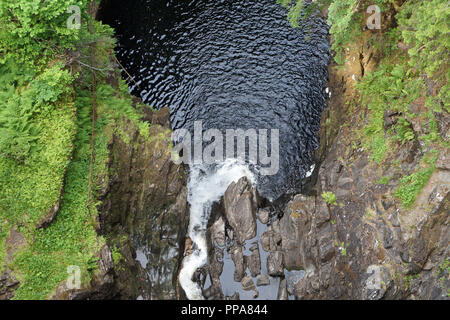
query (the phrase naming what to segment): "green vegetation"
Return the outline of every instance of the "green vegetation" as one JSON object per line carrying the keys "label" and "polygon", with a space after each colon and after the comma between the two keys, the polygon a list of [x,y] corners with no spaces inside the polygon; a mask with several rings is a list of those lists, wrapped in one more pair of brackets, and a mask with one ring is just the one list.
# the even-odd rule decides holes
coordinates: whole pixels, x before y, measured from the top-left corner
{"label": "green vegetation", "polygon": [[440,276],[442,273],[447,272],[449,275],[450,273],[450,259],[446,258],[445,258],[442,263],[439,264],[438,269],[436,272],[436,276]]}
{"label": "green vegetation", "polygon": [[340,243],[336,241],[335,244],[338,248],[341,255],[345,257],[346,255],[347,257],[347,247],[345,243],[346,242],[342,242]]}
{"label": "green vegetation", "polygon": [[[436,118],[439,113],[450,111],[448,58],[450,46],[448,39],[450,18],[450,11],[447,0],[420,1],[416,0],[399,1],[395,0],[319,0],[311,5],[317,8],[328,5],[328,21],[333,39],[332,45],[335,61],[340,65],[344,64],[347,54],[359,49],[354,44],[367,43],[377,51],[379,57],[376,68],[371,71],[365,70],[361,80],[354,82],[363,108],[367,107],[367,112],[363,114],[363,126],[354,135],[360,138],[364,149],[369,152],[371,160],[380,165],[384,164],[387,160],[396,162],[395,153],[404,145],[415,140],[422,143],[424,152],[437,152],[450,146],[439,134]],[[424,158],[421,167],[406,173],[398,181],[399,185],[395,192],[395,196],[400,199],[404,207],[410,208],[429,179],[434,169],[434,165]],[[305,5],[303,0],[295,1],[285,0],[278,2],[289,8],[288,19],[294,27],[298,27],[298,20],[302,18],[301,10]],[[377,5],[381,11],[381,30],[366,30],[367,8],[371,5]],[[393,114],[395,119],[390,126],[386,126],[385,114]],[[387,184],[390,178],[383,177],[376,183]],[[420,130],[414,131],[412,123],[420,123]],[[387,16],[393,17],[393,21],[388,25]],[[434,88],[430,90],[430,82]]]}
{"label": "green vegetation", "polygon": [[408,176],[406,176],[400,179],[400,185],[395,192],[395,196],[401,199],[402,203],[405,207],[411,207],[414,203],[417,196],[428,181],[433,171],[433,168],[426,168],[418,171]]}
{"label": "green vegetation", "polygon": [[435,168],[435,163],[437,159],[436,150],[424,156],[422,160],[422,168],[411,174],[403,177],[400,179],[400,183],[397,189],[395,190],[394,195],[400,199],[404,207],[409,208],[414,204],[417,197],[420,192],[429,180]]}
{"label": "green vegetation", "polygon": [[423,80],[412,70],[407,70],[404,64],[392,64],[387,62],[381,64],[375,72],[367,74],[357,86],[361,93],[363,105],[367,104],[370,112],[368,118],[368,123],[363,130],[365,135],[363,143],[365,147],[371,154],[372,159],[380,164],[386,158],[389,147],[393,140],[399,140],[402,144],[410,140],[414,139],[414,134],[409,123],[403,116],[399,117],[393,132],[386,132],[384,117],[386,110],[396,111],[404,115],[409,114],[409,105],[422,95],[424,88]]}
{"label": "green vegetation", "polygon": [[[89,282],[97,268],[97,253],[106,241],[95,232],[98,205],[96,197],[107,180],[108,145],[115,133],[126,142],[131,141],[122,128],[131,121],[143,136],[148,138],[148,124],[140,121],[141,115],[133,106],[124,81],[120,81],[117,89],[105,81],[114,70],[111,61],[114,44],[111,29],[94,20],[88,9],[99,2],[84,0],[1,0],[0,8],[0,274],[8,267],[21,283],[14,299],[46,299],[67,276],[66,268],[72,264],[81,267],[83,285]],[[380,0],[320,0],[305,7],[304,0],[276,0],[289,9],[287,16],[293,27],[300,27],[299,20],[325,5],[329,5],[328,16],[336,61],[343,64],[348,48],[352,48],[356,38],[363,36],[365,11],[369,5],[378,5],[384,13],[388,10],[395,15],[395,22],[390,30],[365,34],[370,44],[383,54],[374,72],[365,72],[360,82],[356,84],[363,107],[367,106],[366,123],[360,134],[362,145],[376,163],[381,164],[401,146],[415,140],[424,143],[426,153],[421,162],[421,166],[403,176],[394,194],[406,208],[411,207],[433,172],[438,150],[450,147],[439,136],[436,115],[450,111],[448,76],[449,30],[450,13],[447,0],[410,1]],[[22,233],[26,243],[7,262],[7,239],[13,226]],[[81,29],[69,29],[66,24],[71,14],[66,9],[77,4],[82,15]],[[47,229],[36,228],[54,207],[60,208],[56,218]],[[385,128],[385,112],[395,112],[398,116],[390,128]],[[326,191],[321,195],[328,205],[337,205],[336,195]],[[410,106],[422,98],[424,110],[414,111]],[[113,247],[113,259],[116,264],[122,259],[119,251]],[[413,121],[420,121],[423,127],[419,133],[413,130]],[[427,90],[428,82],[434,82],[434,93]],[[382,177],[377,183],[386,184],[390,178]],[[448,270],[447,258],[439,271]],[[346,248],[342,242],[341,255],[347,255]]]}
{"label": "green vegetation", "polygon": [[[448,57],[450,48],[449,33],[450,13],[448,1],[442,0],[430,0],[428,1],[407,1],[402,7],[398,15],[398,19],[403,40],[410,48],[408,49],[409,59],[409,65],[414,68],[425,71],[429,78],[446,78],[448,81]],[[443,106],[450,108],[448,84],[446,83],[447,90],[442,91],[442,99],[446,101]]]}
{"label": "green vegetation", "polygon": [[[140,121],[141,115],[133,106],[125,82],[120,80],[118,89],[106,83],[107,74],[113,71],[111,62],[114,43],[111,29],[92,19],[86,11],[91,1],[19,1],[5,0],[0,3],[0,159],[0,274],[8,267],[21,284],[15,295],[14,299],[46,299],[68,276],[67,267],[73,264],[81,268],[82,284],[87,284],[97,268],[98,252],[106,241],[96,233],[97,201],[96,196],[107,181],[108,146],[114,133],[126,137],[121,129],[127,121],[132,121],[142,135],[148,137],[148,124]],[[11,261],[6,261],[6,239],[14,226],[24,235],[26,244],[17,251]],[[67,29],[66,22],[71,14],[66,12],[70,5],[79,5],[82,15],[81,29]],[[54,221],[45,229],[36,228],[57,204],[60,208]],[[93,86],[95,90],[96,103],[93,111]],[[115,261],[121,253],[115,252]]]}
{"label": "green vegetation", "polygon": [[76,5],[80,8],[84,22],[90,18],[87,13],[87,7],[89,2],[86,0],[51,0],[47,1],[33,0],[26,1],[8,0],[2,0],[0,4],[0,24],[2,27],[0,30],[0,63],[4,63],[9,59],[23,63],[35,68],[39,65],[45,67],[48,61],[55,59],[56,56],[63,54],[65,49],[74,49],[81,41],[86,41],[88,32],[87,28],[75,29],[69,29],[66,22],[70,16],[67,12],[69,6]]}
{"label": "green vegetation", "polygon": [[384,176],[380,178],[376,183],[376,184],[385,185],[389,183],[390,177],[386,176]]}
{"label": "green vegetation", "polygon": [[406,288],[409,288],[412,281],[418,279],[420,275],[421,274],[417,274],[413,275],[408,275],[404,277],[404,281]]}
{"label": "green vegetation", "polygon": [[337,205],[337,201],[336,195],[332,192],[323,192],[321,196],[325,201],[328,205]]}

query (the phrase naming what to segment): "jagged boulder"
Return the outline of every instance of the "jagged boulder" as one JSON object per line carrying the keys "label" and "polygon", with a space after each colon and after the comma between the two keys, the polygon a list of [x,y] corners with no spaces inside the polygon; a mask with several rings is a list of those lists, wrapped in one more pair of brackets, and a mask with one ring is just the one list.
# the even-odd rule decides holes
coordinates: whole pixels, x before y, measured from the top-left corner
{"label": "jagged boulder", "polygon": [[226,217],[230,225],[233,229],[236,235],[236,239],[239,244],[244,244],[246,240],[250,240],[256,236],[256,211],[258,203],[257,193],[245,176],[236,183],[233,182],[228,188],[224,196],[224,205]]}

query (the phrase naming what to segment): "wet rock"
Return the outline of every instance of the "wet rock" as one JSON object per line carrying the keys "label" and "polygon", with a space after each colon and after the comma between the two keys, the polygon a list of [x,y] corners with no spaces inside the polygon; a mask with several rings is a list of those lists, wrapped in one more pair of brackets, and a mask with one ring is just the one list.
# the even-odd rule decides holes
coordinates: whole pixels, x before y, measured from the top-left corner
{"label": "wet rock", "polygon": [[[127,121],[121,128],[121,135],[114,135],[110,148],[109,171],[108,186],[102,194],[99,219],[99,232],[107,239],[108,243],[118,248],[125,258],[121,269],[115,271],[116,275],[115,282],[119,285],[120,297],[124,299],[135,299],[139,295],[150,296],[154,298],[169,299],[182,298],[182,293],[177,288],[175,278],[184,254],[186,234],[189,222],[189,209],[187,201],[186,176],[185,168],[181,165],[175,165],[171,158],[171,130],[167,123],[169,108],[158,111],[147,110],[148,119],[155,119],[149,129],[150,140],[141,135],[133,122]],[[146,270],[130,255],[137,250],[144,252],[148,261]],[[121,241],[130,238],[133,234],[133,241]],[[186,246],[186,253],[191,252]]]}
{"label": "wet rock", "polygon": [[295,270],[291,271],[285,271],[285,276],[288,294],[293,295],[294,293],[295,287],[298,282],[305,276],[305,272],[302,270]]}
{"label": "wet rock", "polygon": [[245,266],[243,252],[242,247],[235,245],[231,250],[231,256],[235,266],[234,276],[234,280],[237,282],[241,281],[245,275]]}
{"label": "wet rock", "polygon": [[270,230],[263,233],[260,240],[261,242],[262,249],[267,252],[273,252],[277,250],[278,246],[281,242],[281,235],[271,230]]}
{"label": "wet rock", "polygon": [[258,218],[259,219],[261,223],[266,224],[269,222],[270,214],[270,210],[267,208],[262,208],[264,209],[259,209],[257,214]]}
{"label": "wet rock", "polygon": [[221,295],[222,293],[220,289],[220,288],[213,286],[210,287],[202,291],[203,296],[208,300],[217,300],[221,299]]}
{"label": "wet rock", "polygon": [[255,285],[253,279],[251,277],[245,276],[241,281],[242,289],[246,291],[253,290],[257,289],[255,287]]}
{"label": "wet rock", "polygon": [[259,286],[265,286],[270,284],[270,277],[268,275],[264,274],[261,274],[256,277],[256,285]]}
{"label": "wet rock", "polygon": [[216,283],[220,283],[219,279],[223,271],[224,262],[223,261],[223,250],[222,250],[218,248],[214,248],[210,261],[209,267],[209,271],[212,281]]}
{"label": "wet rock", "polygon": [[238,292],[235,292],[232,296],[228,297],[227,296],[227,300],[240,300],[240,296]]}
{"label": "wet rock", "polygon": [[[302,195],[296,195],[293,200],[288,203],[284,215],[279,222],[279,233],[282,239],[280,251],[284,252],[284,266],[287,268],[299,269],[300,268],[305,268],[305,264],[309,263],[312,258],[313,253],[311,251],[314,247],[313,242],[315,240],[310,237],[310,228],[313,227],[313,219],[316,209],[316,202],[315,197],[310,197]],[[327,216],[322,219],[326,220]]]}
{"label": "wet rock", "polygon": [[277,295],[277,300],[288,300],[288,295],[286,281],[287,280],[283,279],[280,282],[280,283]]}
{"label": "wet rock", "polygon": [[261,270],[261,265],[259,247],[257,242],[256,242],[250,247],[251,255],[245,258],[252,277],[255,277],[260,274]]}
{"label": "wet rock", "polygon": [[271,252],[268,257],[267,260],[267,270],[269,275],[272,276],[281,276],[285,273],[283,273],[284,269],[283,264],[283,254],[280,250],[275,252]]}
{"label": "wet rock", "polygon": [[221,217],[211,226],[211,230],[212,244],[218,246],[222,247],[225,246],[226,237],[225,234],[225,223],[222,217]]}
{"label": "wet rock", "polygon": [[256,236],[256,211],[258,199],[256,199],[256,192],[246,177],[242,177],[237,183],[232,183],[228,188],[224,196],[224,206],[227,220],[235,232],[237,242],[242,245],[244,244],[246,240],[250,240]]}

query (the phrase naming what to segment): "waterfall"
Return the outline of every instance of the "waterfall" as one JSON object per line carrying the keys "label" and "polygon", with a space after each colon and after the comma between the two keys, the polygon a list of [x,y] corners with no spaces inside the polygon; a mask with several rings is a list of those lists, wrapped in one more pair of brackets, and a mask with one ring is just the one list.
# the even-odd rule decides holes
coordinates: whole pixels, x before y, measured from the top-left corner
{"label": "waterfall", "polygon": [[188,235],[192,241],[192,253],[184,257],[181,270],[179,276],[179,281],[186,294],[187,298],[191,300],[199,300],[203,299],[202,291],[198,284],[192,281],[193,275],[197,269],[203,266],[207,263],[207,250],[206,231],[212,204],[223,196],[228,187],[232,182],[236,182],[242,177],[247,177],[251,183],[255,183],[255,178],[253,174],[244,163],[234,159],[227,159],[222,163],[214,167],[208,167],[201,165],[191,165],[188,183],[188,201],[190,204],[190,219]]}

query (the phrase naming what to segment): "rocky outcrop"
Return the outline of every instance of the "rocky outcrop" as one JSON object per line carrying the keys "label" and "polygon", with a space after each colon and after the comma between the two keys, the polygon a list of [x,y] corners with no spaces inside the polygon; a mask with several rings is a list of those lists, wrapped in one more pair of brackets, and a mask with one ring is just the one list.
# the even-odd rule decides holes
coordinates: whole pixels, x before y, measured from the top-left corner
{"label": "rocky outcrop", "polygon": [[[316,154],[319,164],[305,193],[293,196],[283,210],[282,218],[274,222],[261,237],[263,249],[270,252],[270,269],[274,270],[277,263],[281,264],[287,284],[281,281],[279,291],[279,298],[285,298],[287,293],[298,299],[448,299],[449,281],[449,196],[450,177],[448,165],[450,161],[448,149],[437,147],[439,154],[431,177],[419,193],[413,206],[405,208],[394,195],[401,175],[409,174],[420,168],[420,159],[430,149],[416,138],[423,128],[419,118],[412,121],[411,127],[415,133],[415,139],[395,146],[397,152],[392,152],[382,165],[375,163],[369,159],[369,154],[362,146],[354,132],[360,125],[365,111],[363,105],[350,111],[345,102],[355,100],[355,84],[366,72],[375,69],[378,60],[377,53],[365,40],[364,35],[347,54],[345,68],[335,69],[333,65],[329,68],[331,97],[327,108],[323,114],[320,133],[321,145]],[[444,141],[448,141],[448,113],[442,112],[437,118],[439,133]],[[387,112],[384,119],[386,131],[396,122],[399,115],[393,112]],[[337,203],[326,203],[321,194],[329,191],[337,197]],[[420,112],[424,99],[413,102],[410,112]],[[391,177],[387,183],[377,182],[382,176]],[[384,28],[388,28],[390,19],[386,16]],[[291,278],[288,272],[298,272]]]}
{"label": "rocky outcrop", "polygon": [[258,202],[256,188],[252,188],[246,178],[242,178],[236,183],[232,183],[228,188],[224,196],[224,207],[227,220],[236,235],[236,240],[240,246],[244,244],[246,240],[250,240],[256,236],[256,210]]}
{"label": "rocky outcrop", "polygon": [[[382,164],[374,163],[354,131],[364,125],[365,106],[359,105],[355,85],[367,72],[374,71],[381,57],[379,52],[367,42],[366,33],[347,50],[345,67],[337,69],[330,65],[329,104],[323,115],[320,133],[321,145],[316,154],[316,168],[303,194],[292,195],[284,205],[280,205],[276,216],[264,205],[253,201],[251,187],[243,179],[228,189],[219,219],[220,240],[225,233],[225,243],[234,267],[234,281],[239,281],[243,290],[252,290],[255,283],[258,290],[271,283],[272,279],[280,279],[276,299],[319,299],[448,299],[450,282],[449,229],[450,195],[449,149],[437,145],[438,156],[429,179],[421,189],[413,205],[406,208],[395,195],[401,177],[421,169],[421,158],[431,149],[418,136],[424,134],[423,117],[412,118],[410,123],[415,139],[390,146],[397,151],[390,153]],[[448,143],[450,117],[446,111],[436,114],[437,130],[442,140]],[[384,116],[384,130],[391,130],[399,120],[400,113],[387,110]],[[382,30],[388,30],[394,21],[392,9],[384,13]],[[422,98],[410,104],[410,113],[420,114],[426,100]],[[212,262],[211,266],[219,264],[223,273],[223,247],[219,249],[213,235],[211,242],[215,252],[222,249],[219,262]],[[215,272],[212,286],[219,290],[221,273]],[[255,238],[259,221],[267,226],[261,236]],[[326,192],[332,193],[337,200],[326,202],[322,195]],[[435,92],[433,81],[427,81],[427,91]],[[347,101],[358,104],[350,110]],[[389,177],[388,181],[380,181],[380,177]],[[227,298],[222,293],[215,298]]]}
{"label": "rocky outcrop", "polygon": [[101,300],[122,298],[121,293],[116,284],[115,279],[115,267],[110,248],[106,245],[99,251],[98,264],[99,267],[93,276],[91,281],[84,288],[74,289],[70,287],[70,280],[63,282],[59,285],[51,299],[56,300]]}
{"label": "rocky outcrop", "polygon": [[[363,158],[355,161],[353,165],[335,161],[331,152],[321,167],[316,191],[317,195],[307,196],[298,194],[287,205],[283,217],[272,225],[270,232],[270,239],[281,239],[281,243],[276,246],[273,240],[266,248],[271,251],[269,272],[275,269],[274,265],[282,263],[282,268],[305,270],[305,276],[296,282],[293,293],[297,299],[397,299],[409,298],[430,299],[446,299],[448,287],[449,200],[448,189],[432,180],[430,188],[425,188],[416,205],[419,209],[406,210],[388,198],[393,189],[370,182],[370,177],[376,169]],[[319,195],[325,190],[332,190],[337,196],[337,205],[328,206]],[[443,180],[448,178],[447,173],[439,170],[433,174]],[[340,181],[352,180],[351,185]],[[275,260],[274,253],[280,253]]]}
{"label": "rocky outcrop", "polygon": [[0,275],[0,300],[8,300],[14,297],[14,291],[19,287],[20,283],[7,269],[6,271],[1,274]]}
{"label": "rocky outcrop", "polygon": [[232,278],[224,281],[233,281],[245,291],[252,291],[255,298],[259,295],[255,285],[262,286],[268,285],[270,280],[267,275],[261,276],[261,257],[259,243],[257,236],[257,211],[260,220],[269,221],[270,209],[261,207],[266,203],[260,197],[255,187],[251,185],[247,178],[244,177],[229,186],[219,204],[214,206],[208,234],[210,249],[210,261],[208,269],[211,280],[211,286],[204,289],[204,295],[211,299],[238,298],[240,293],[235,292],[232,297],[225,297],[222,288],[221,277],[223,272],[225,255],[229,255],[229,259],[233,266]]}
{"label": "rocky outcrop", "polygon": [[187,205],[187,193],[184,167],[176,165],[171,161],[171,131],[169,127],[169,109],[154,112],[147,109],[146,119],[151,123],[148,139],[138,134],[132,123],[124,130],[130,141],[125,141],[119,136],[115,136],[111,148],[109,184],[103,193],[100,220],[100,230],[106,237],[110,245],[120,249],[123,258],[119,266],[121,271],[117,272],[117,281],[124,298],[137,298],[140,294],[143,298],[160,299],[175,299],[177,295],[176,276],[184,249],[184,240],[188,224],[189,212]]}

